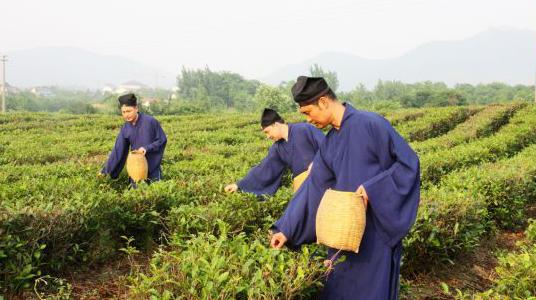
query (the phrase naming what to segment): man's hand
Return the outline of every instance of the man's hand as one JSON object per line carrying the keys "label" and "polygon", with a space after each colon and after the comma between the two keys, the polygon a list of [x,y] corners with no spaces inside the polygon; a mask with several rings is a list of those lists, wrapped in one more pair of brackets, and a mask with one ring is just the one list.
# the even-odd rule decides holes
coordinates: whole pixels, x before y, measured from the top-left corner
{"label": "man's hand", "polygon": [[366,208],[368,204],[368,196],[365,189],[364,189],[363,185],[360,185],[356,192],[358,195],[362,195],[363,197],[363,201]]}
{"label": "man's hand", "polygon": [[310,172],[312,168],[313,163],[311,162],[308,166],[308,167],[307,171]]}
{"label": "man's hand", "polygon": [[238,189],[238,187],[236,183],[232,183],[234,184],[229,184],[225,186],[224,191],[230,193],[236,192]]}
{"label": "man's hand", "polygon": [[277,233],[272,235],[270,244],[272,248],[276,249],[280,249],[284,246],[287,241],[287,237],[281,232],[279,232]]}
{"label": "man's hand", "polygon": [[141,148],[137,149],[138,152],[144,155],[145,155],[147,151],[146,150],[144,147],[139,147]]}

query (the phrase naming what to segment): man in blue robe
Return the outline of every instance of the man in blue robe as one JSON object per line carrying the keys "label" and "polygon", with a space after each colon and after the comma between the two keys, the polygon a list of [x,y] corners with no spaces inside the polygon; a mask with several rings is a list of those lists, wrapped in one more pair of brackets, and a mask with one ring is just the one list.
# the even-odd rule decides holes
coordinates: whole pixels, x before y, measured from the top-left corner
{"label": "man in blue robe", "polygon": [[138,112],[136,95],[132,94],[127,94],[119,97],[118,100],[122,115],[125,122],[116,138],[115,145],[104,167],[101,171],[101,174],[108,174],[113,178],[117,178],[121,172],[125,164],[128,154],[130,150],[137,150],[143,153],[146,157],[148,164],[148,181],[157,181],[161,179],[161,164],[167,140],[166,136],[159,123],[156,119],[149,115]]}
{"label": "man in blue robe", "polygon": [[287,168],[291,170],[293,178],[294,178],[307,170],[324,138],[324,134],[320,130],[309,124],[303,123],[286,124],[276,111],[266,108],[261,116],[261,127],[266,136],[275,142],[270,148],[268,154],[257,166],[253,167],[245,177],[237,183],[226,185],[225,191],[230,192],[234,192],[238,190],[255,194],[258,196],[267,195],[273,195],[279,189],[284,172]]}
{"label": "man in blue robe", "polygon": [[365,230],[358,253],[342,251],[336,256],[337,249],[328,249],[328,257],[336,259],[343,255],[347,257],[344,261],[336,263],[333,270],[328,277],[321,295],[321,299],[397,299],[398,293],[402,240],[409,231],[415,220],[420,196],[420,174],[418,157],[408,144],[384,118],[375,113],[358,110],[345,103],[340,103],[323,78],[312,78],[300,76],[292,89],[294,100],[300,104],[300,112],[306,116],[308,121],[321,128],[331,125],[332,127],[314,159],[310,175],[290,202],[283,215],[274,225],[271,246],[278,249],[286,245],[295,247],[316,241],[315,219],[320,200],[327,189],[361,193],[367,206],[366,225]]}

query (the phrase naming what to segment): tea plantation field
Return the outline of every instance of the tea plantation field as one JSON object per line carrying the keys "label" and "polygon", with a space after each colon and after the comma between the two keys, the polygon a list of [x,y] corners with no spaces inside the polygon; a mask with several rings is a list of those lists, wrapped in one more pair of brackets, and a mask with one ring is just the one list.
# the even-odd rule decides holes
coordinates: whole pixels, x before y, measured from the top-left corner
{"label": "tea plantation field", "polygon": [[[168,137],[161,182],[129,189],[126,171],[116,181],[96,176],[106,160],[122,122],[119,116],[28,113],[0,114],[0,298],[34,297],[77,298],[70,293],[69,272],[83,272],[122,259],[126,262],[142,252],[147,259],[142,266],[133,267],[121,281],[125,291],[117,298],[144,299],[300,299],[313,297],[321,287],[325,269],[322,263],[324,248],[313,244],[298,251],[277,251],[269,248],[267,230],[281,214],[292,195],[289,175],[285,180],[285,187],[262,203],[249,194],[224,194],[223,186],[244,176],[248,169],[263,158],[270,144],[259,129],[259,116],[251,114],[220,114],[157,117]],[[381,112],[411,144],[420,157],[422,177],[421,201],[416,223],[404,241],[402,296],[412,299],[410,279],[436,268],[456,268],[460,257],[472,252],[486,240],[504,230],[527,230],[515,251],[502,255],[493,282],[486,291],[454,291],[443,285],[444,297],[495,299],[507,296],[512,299],[536,297],[536,225],[529,227],[528,210],[536,204],[536,104],[510,103],[500,105],[411,109]],[[290,122],[302,121],[303,117],[293,114],[284,116]]]}

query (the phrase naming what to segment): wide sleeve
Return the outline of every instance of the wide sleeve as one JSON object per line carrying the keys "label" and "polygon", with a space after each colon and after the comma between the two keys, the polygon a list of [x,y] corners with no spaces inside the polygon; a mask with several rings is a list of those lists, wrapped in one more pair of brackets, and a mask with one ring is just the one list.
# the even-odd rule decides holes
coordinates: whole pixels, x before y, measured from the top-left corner
{"label": "wide sleeve", "polygon": [[278,153],[276,143],[270,147],[268,155],[256,166],[252,168],[244,178],[238,182],[238,186],[241,191],[252,193],[258,195],[273,195],[279,188],[286,165]]}
{"label": "wide sleeve", "polygon": [[143,148],[145,148],[147,152],[158,152],[162,150],[165,146],[167,142],[167,138],[160,124],[157,120],[153,120],[152,125],[152,130],[154,133],[154,141],[148,145]]}
{"label": "wide sleeve", "polygon": [[322,132],[322,131],[314,127],[311,127],[309,131],[309,135],[308,135],[312,145],[316,148],[314,149],[319,149],[325,138],[325,136]]}
{"label": "wide sleeve", "polygon": [[326,190],[334,184],[335,178],[333,173],[326,163],[320,150],[315,156],[310,174],[291,200],[282,216],[272,227],[274,232],[282,232],[287,238],[287,245],[292,248],[303,244],[316,242],[316,214],[320,201]]}
{"label": "wide sleeve", "polygon": [[369,212],[374,214],[373,222],[384,237],[387,244],[394,247],[408,233],[416,218],[420,195],[420,169],[418,157],[408,144],[392,127],[387,121],[383,119],[379,122],[370,124],[369,132],[372,140],[371,144],[374,148],[379,163],[383,171],[363,183],[369,202]]}
{"label": "wide sleeve", "polygon": [[101,173],[105,174],[109,174],[114,179],[118,177],[122,170],[125,164],[130,146],[129,140],[125,137],[124,133],[124,129],[122,128],[118,135],[116,139],[115,144],[103,169],[102,169]]}

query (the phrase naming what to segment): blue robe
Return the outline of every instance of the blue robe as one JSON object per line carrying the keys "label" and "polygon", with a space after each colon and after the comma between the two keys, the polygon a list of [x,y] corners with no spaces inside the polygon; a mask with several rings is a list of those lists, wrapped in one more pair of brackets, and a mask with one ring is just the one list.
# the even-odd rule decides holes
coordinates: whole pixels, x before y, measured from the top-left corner
{"label": "blue robe", "polygon": [[260,164],[252,168],[249,172],[246,177],[239,181],[237,185],[241,191],[252,193],[258,196],[265,195],[273,195],[277,191],[281,184],[282,177],[286,168],[290,169],[294,177],[307,170],[321,144],[324,140],[324,135],[318,128],[306,123],[287,124],[289,125],[288,141],[282,140],[275,142],[270,148],[267,156],[262,160]]}
{"label": "blue robe", "polygon": [[159,123],[156,119],[149,115],[139,113],[137,122],[134,126],[130,122],[126,122],[121,129],[116,139],[115,145],[106,164],[101,172],[104,174],[109,174],[113,178],[117,178],[121,172],[125,164],[129,150],[136,150],[141,147],[146,149],[146,157],[148,164],[148,178],[152,181],[160,180],[161,176],[161,163],[167,140],[166,136]]}
{"label": "blue robe", "polygon": [[[303,244],[316,242],[315,225],[316,212],[325,190],[329,188],[342,191],[355,191],[363,184],[369,198],[365,231],[358,254],[342,251],[339,256],[346,255],[346,260],[337,264],[327,279],[321,295],[321,299],[397,299],[398,293],[402,240],[409,231],[415,220],[420,196],[420,174],[418,157],[406,142],[384,118],[374,113],[357,110],[345,103],[345,110],[339,130],[331,129],[313,162],[311,173],[289,204],[283,215],[274,225],[274,231],[281,231],[288,239],[287,243],[289,247],[297,247]],[[328,254],[330,258],[336,253],[336,249],[329,249]]]}

